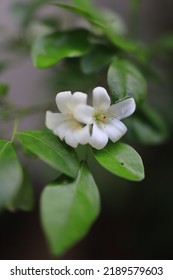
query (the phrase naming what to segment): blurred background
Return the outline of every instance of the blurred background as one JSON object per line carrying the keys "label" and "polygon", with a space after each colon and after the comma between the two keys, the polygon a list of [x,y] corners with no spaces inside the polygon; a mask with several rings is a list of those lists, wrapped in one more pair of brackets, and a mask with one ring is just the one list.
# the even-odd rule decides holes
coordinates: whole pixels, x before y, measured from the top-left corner
{"label": "blurred background", "polygon": [[[173,166],[172,162],[173,150],[172,142],[173,138],[173,82],[164,87],[156,84],[149,84],[149,99],[161,114],[168,126],[170,133],[170,137],[164,144],[155,146],[137,145],[136,149],[143,158],[146,176],[145,180],[139,183],[130,182],[117,178],[101,168],[94,160],[90,162],[93,170],[93,174],[101,193],[102,209],[100,216],[86,237],[60,258],[63,259],[173,259]],[[31,178],[36,198],[35,199],[34,210],[30,213],[19,211],[14,213],[7,211],[0,213],[0,259],[52,259],[49,249],[40,224],[39,213],[39,195],[45,184],[55,177],[54,172],[38,160],[32,161],[25,159]],[[55,87],[49,87],[50,70],[38,70],[33,67],[30,56],[26,56],[20,60],[15,61],[11,68],[2,73],[1,79],[10,85],[10,100],[16,104],[24,106],[35,104],[46,104],[50,98],[50,94],[55,97]],[[173,32],[173,2],[169,0],[142,0],[138,15],[139,19],[138,34],[140,39],[150,43],[157,39],[165,33]],[[0,7],[0,24],[3,28],[0,42],[5,41],[7,32],[17,37],[18,27],[14,19],[11,15],[10,8],[12,1],[8,0],[1,0]],[[130,20],[129,0],[96,0],[95,4],[114,10],[123,17],[128,27]],[[20,123],[20,129],[35,129],[44,127],[44,116],[41,110],[37,115],[30,116]],[[12,134],[10,122],[4,129],[6,137]],[[46,6],[42,12],[50,14],[55,11],[53,7]],[[173,64],[168,64],[169,72],[173,71]],[[1,51],[0,58],[5,58],[5,53]],[[63,18],[63,9],[58,15]]]}

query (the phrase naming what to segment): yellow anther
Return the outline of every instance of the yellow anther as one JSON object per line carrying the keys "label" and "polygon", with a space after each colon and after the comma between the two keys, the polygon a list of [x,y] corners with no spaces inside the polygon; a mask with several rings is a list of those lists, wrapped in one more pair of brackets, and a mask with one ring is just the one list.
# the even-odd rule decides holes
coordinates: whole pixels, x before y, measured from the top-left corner
{"label": "yellow anther", "polygon": [[100,114],[99,116],[99,120],[102,121],[106,118],[103,114]]}
{"label": "yellow anther", "polygon": [[95,116],[95,120],[98,121],[104,121],[106,117],[104,117],[106,116],[102,114],[98,114],[96,115]]}

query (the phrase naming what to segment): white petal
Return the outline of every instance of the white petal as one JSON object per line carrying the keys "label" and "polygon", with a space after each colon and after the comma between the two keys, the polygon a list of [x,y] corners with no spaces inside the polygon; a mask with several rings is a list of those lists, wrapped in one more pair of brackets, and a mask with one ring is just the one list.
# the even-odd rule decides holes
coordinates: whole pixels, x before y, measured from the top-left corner
{"label": "white petal", "polygon": [[105,147],[108,141],[108,137],[99,127],[95,122],[93,125],[93,128],[92,133],[89,144],[93,147],[97,149],[101,149]]}
{"label": "white petal", "polygon": [[105,134],[114,142],[118,141],[126,132],[127,130],[126,126],[120,121],[116,119],[111,122],[106,124],[102,124],[102,129]]}
{"label": "white petal", "polygon": [[65,136],[65,142],[72,147],[75,148],[77,147],[79,143],[76,138],[75,136],[75,132],[72,130],[70,131],[68,131]]}
{"label": "white petal", "polygon": [[93,91],[93,106],[95,109],[96,110],[100,112],[105,112],[110,106],[110,99],[109,95],[108,95],[106,90],[102,87],[96,87]]}
{"label": "white petal", "polygon": [[89,143],[90,138],[90,134],[89,125],[87,125],[82,128],[75,131],[75,136],[79,143],[83,145],[87,144],[88,143]]}
{"label": "white petal", "polygon": [[77,121],[71,120],[67,120],[61,123],[55,128],[53,132],[54,132],[54,134],[58,135],[61,140],[63,140],[65,136],[69,131],[73,131],[75,127],[79,124],[75,122]]}
{"label": "white petal", "polygon": [[110,107],[109,112],[111,116],[111,117],[119,119],[121,119],[125,118],[129,116],[134,112],[136,107],[135,100],[133,98],[129,98],[127,99],[126,99],[116,103]]}
{"label": "white petal", "polygon": [[57,94],[55,99],[56,101],[57,106],[62,113],[66,113],[67,114],[71,113],[70,107],[71,109],[71,103],[72,95],[70,91],[64,91],[66,92],[61,92]]}
{"label": "white petal", "polygon": [[80,104],[86,104],[87,102],[87,94],[80,92],[75,92],[72,96],[71,104],[73,108],[74,107]]}
{"label": "white petal", "polygon": [[67,118],[64,114],[60,113],[53,113],[49,111],[46,112],[46,117],[45,121],[46,127],[52,130],[54,130],[59,124],[67,119]]}
{"label": "white petal", "polygon": [[93,123],[94,108],[88,105],[78,105],[75,109],[75,111],[73,113],[74,118],[75,118],[80,122],[85,124],[89,124]]}

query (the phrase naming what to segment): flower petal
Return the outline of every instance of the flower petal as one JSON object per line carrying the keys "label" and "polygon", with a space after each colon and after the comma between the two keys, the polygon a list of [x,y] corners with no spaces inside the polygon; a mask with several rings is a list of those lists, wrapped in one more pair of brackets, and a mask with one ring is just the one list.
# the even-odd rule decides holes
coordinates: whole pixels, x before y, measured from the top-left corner
{"label": "flower petal", "polygon": [[65,142],[72,147],[75,148],[77,147],[79,143],[76,138],[75,135],[75,131],[68,131],[65,136]]}
{"label": "flower petal", "polygon": [[106,124],[102,124],[102,129],[103,131],[108,137],[109,138],[114,142],[118,141],[126,132],[127,130],[126,126],[120,121],[116,119],[111,122]]}
{"label": "flower petal", "polygon": [[80,122],[85,124],[89,124],[93,123],[93,115],[95,110],[94,109],[94,108],[88,105],[78,105],[77,107],[76,105],[75,111],[73,113],[74,118],[75,118]]}
{"label": "flower petal", "polygon": [[130,98],[126,99],[116,103],[110,107],[109,112],[111,117],[118,119],[122,119],[127,117],[131,115],[135,110],[136,106],[135,101],[133,98]]}
{"label": "flower petal", "polygon": [[66,92],[61,92],[57,94],[55,99],[56,101],[57,106],[61,112],[67,114],[71,113],[71,103],[72,95],[70,91],[64,91]]}
{"label": "flower petal", "polygon": [[72,96],[71,104],[73,108],[74,107],[80,104],[86,104],[87,100],[87,94],[80,92],[75,92]]}
{"label": "flower petal", "polygon": [[46,114],[45,123],[47,128],[51,129],[52,130],[53,130],[62,122],[66,120],[67,120],[67,116],[61,113],[52,113],[51,111],[47,111]]}
{"label": "flower petal", "polygon": [[78,144],[80,144],[84,145],[88,143],[89,143],[90,138],[90,134],[89,127],[88,125],[84,127],[77,127],[73,130],[69,130],[65,136],[65,139],[66,143],[70,145],[70,146],[77,147]]}
{"label": "flower petal", "polygon": [[79,128],[75,130],[75,136],[78,142],[79,143],[83,145],[87,144],[88,143],[89,143],[90,138],[90,134],[89,125],[84,126],[83,128]]}
{"label": "flower petal", "polygon": [[93,125],[92,134],[90,138],[89,144],[93,147],[97,149],[101,149],[105,147],[108,141],[108,137],[99,127],[95,122]]}
{"label": "flower petal", "polygon": [[106,90],[102,87],[96,87],[93,91],[93,107],[94,107],[96,111],[103,112],[105,112],[110,106],[110,99],[109,95],[108,95]]}
{"label": "flower petal", "polygon": [[65,136],[69,131],[73,131],[75,127],[79,124],[74,120],[67,120],[63,122],[61,122],[53,131],[55,135],[56,133],[57,137],[58,135],[60,139],[63,140]]}

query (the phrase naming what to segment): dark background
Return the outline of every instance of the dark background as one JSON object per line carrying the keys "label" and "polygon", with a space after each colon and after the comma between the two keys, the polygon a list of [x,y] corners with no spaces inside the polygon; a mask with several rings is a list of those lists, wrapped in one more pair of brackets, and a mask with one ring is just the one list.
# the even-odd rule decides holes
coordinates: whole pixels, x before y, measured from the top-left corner
{"label": "dark background", "polygon": [[[170,130],[170,137],[168,141],[162,145],[152,146],[136,146],[143,159],[145,167],[146,176],[145,180],[139,183],[129,182],[117,178],[104,170],[94,162],[90,163],[93,169],[93,174],[101,192],[102,204],[102,210],[98,219],[86,237],[60,258],[65,259],[173,259],[173,166],[172,162],[173,154],[172,135],[173,115],[172,111],[173,97],[173,83],[169,89],[155,85],[149,85],[149,97],[151,101],[160,112],[167,123]],[[44,175],[45,165],[37,161],[32,163],[32,167],[30,171],[36,197],[34,211],[31,213],[20,212],[12,213],[5,211],[0,214],[0,259],[52,259],[49,249],[41,228],[39,216],[39,194],[47,180],[53,176],[52,170],[46,172],[51,174]],[[140,38],[148,42],[154,41],[166,32],[173,31],[173,2],[170,0],[143,0],[140,9],[138,34]],[[34,70],[30,61],[26,61],[11,71],[7,71],[4,75],[4,79],[11,84],[13,91],[11,99],[21,104],[32,103],[35,89],[43,75],[38,70]],[[129,1],[125,0],[117,1],[95,1],[96,3],[113,9],[122,15],[128,26],[129,20]],[[7,4],[11,1],[2,1],[0,5],[1,21],[7,24],[9,31],[13,29],[12,24],[9,20]],[[22,125],[30,129],[31,119]],[[41,93],[36,99],[41,99]],[[169,65],[170,70],[173,66]]]}

